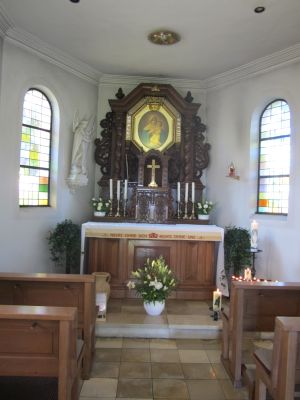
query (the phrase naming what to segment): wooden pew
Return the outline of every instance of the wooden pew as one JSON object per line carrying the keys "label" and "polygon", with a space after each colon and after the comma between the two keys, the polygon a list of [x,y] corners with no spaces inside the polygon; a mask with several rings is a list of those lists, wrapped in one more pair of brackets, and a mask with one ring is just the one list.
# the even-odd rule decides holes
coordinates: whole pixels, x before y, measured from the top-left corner
{"label": "wooden pew", "polygon": [[243,331],[254,332],[273,332],[275,325],[275,317],[279,315],[282,316],[300,316],[300,283],[266,282],[244,282],[233,281],[231,287],[231,294],[229,311],[225,309],[221,313],[223,324],[222,351],[221,360],[231,379],[235,387],[242,387],[242,355]]}
{"label": "wooden pew", "polygon": [[78,338],[83,339],[85,344],[85,349],[83,363],[83,378],[88,379],[90,374],[95,343],[95,327],[96,315],[95,292],[95,277],[90,275],[54,274],[39,273],[31,274],[8,273],[0,273],[0,304],[49,306],[76,307],[78,311]]}
{"label": "wooden pew", "polygon": [[[72,307],[47,307],[0,305],[0,376],[58,377],[58,400],[78,400],[78,385],[84,347],[84,342],[77,339],[77,309]],[[78,342],[81,342],[79,351],[78,353]]]}
{"label": "wooden pew", "polygon": [[255,395],[255,400],[266,400],[266,388],[274,400],[294,400],[295,385],[300,383],[300,317],[277,317],[275,324],[275,331],[273,351],[269,355],[267,350],[260,349],[255,351],[254,355],[256,366]]}

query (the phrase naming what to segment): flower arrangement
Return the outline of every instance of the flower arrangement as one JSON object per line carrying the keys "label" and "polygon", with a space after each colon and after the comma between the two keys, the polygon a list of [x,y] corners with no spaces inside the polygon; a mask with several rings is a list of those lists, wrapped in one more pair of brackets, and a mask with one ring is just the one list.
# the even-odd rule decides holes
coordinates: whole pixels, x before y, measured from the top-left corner
{"label": "flower arrangement", "polygon": [[95,211],[100,211],[105,212],[109,211],[111,202],[111,200],[109,200],[106,202],[100,197],[98,198],[93,198],[91,199],[91,203]]}
{"label": "flower arrangement", "polygon": [[164,259],[161,255],[160,257],[151,261],[148,257],[143,267],[138,269],[131,274],[135,281],[129,281],[127,285],[128,289],[135,289],[138,296],[142,297],[145,303],[157,302],[162,302],[167,298],[171,291],[175,289],[177,282],[175,277],[172,272],[166,264]]}
{"label": "flower arrangement", "polygon": [[214,207],[214,205],[211,201],[203,200],[202,201],[197,203],[197,213],[201,215],[209,215],[211,211]]}

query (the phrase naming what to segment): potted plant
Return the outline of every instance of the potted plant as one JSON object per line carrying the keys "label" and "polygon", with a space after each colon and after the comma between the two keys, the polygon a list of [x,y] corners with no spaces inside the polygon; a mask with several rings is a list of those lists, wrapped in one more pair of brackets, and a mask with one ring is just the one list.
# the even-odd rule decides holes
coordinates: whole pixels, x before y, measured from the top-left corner
{"label": "potted plant", "polygon": [[62,222],[57,224],[54,230],[50,231],[48,238],[49,249],[51,254],[52,261],[56,262],[59,266],[63,267],[66,273],[79,273],[80,263],[81,230],[79,225],[75,224],[71,220],[66,220]]}
{"label": "potted plant", "polygon": [[92,205],[94,209],[94,216],[104,217],[110,208],[111,200],[109,200],[106,202],[100,197],[98,198],[92,198],[91,201]]}
{"label": "potted plant", "polygon": [[209,220],[210,214],[210,213],[214,207],[214,204],[210,201],[204,200],[202,200],[196,204],[196,208],[198,216],[198,219],[203,220]]}
{"label": "potted plant", "polygon": [[176,279],[172,272],[166,264],[164,258],[161,256],[153,260],[147,259],[143,267],[138,269],[131,274],[135,281],[129,281],[127,285],[129,289],[135,289],[138,296],[142,298],[144,302],[144,308],[149,315],[159,315],[164,310],[165,304],[165,300],[173,289],[174,290],[177,284]]}
{"label": "potted plant", "polygon": [[246,229],[234,226],[230,226],[225,228],[224,238],[224,242],[225,270],[228,276],[234,275],[239,276],[245,268],[249,266],[251,262],[251,255],[250,250],[251,246],[250,241],[250,232]]}

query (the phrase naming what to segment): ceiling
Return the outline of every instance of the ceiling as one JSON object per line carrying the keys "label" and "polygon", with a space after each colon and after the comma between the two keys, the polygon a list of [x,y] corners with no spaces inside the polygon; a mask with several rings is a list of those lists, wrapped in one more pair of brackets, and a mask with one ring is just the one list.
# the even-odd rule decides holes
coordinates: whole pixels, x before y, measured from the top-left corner
{"label": "ceiling", "polygon": [[[0,5],[14,28],[24,30],[50,45],[87,64],[101,73],[110,74],[178,78],[204,80],[239,67],[250,62],[300,43],[300,0],[131,0],[81,0],[77,5],[67,0],[0,0]],[[146,38],[151,31],[164,28],[174,30],[179,33],[182,39],[179,43],[171,46],[160,46],[152,44]],[[266,5],[266,12],[256,15],[253,10],[258,5]]]}

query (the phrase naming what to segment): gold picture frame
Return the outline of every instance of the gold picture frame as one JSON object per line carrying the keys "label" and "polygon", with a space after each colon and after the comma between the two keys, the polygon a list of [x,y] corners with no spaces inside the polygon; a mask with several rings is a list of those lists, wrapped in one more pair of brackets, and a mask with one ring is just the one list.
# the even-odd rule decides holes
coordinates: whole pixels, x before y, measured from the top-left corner
{"label": "gold picture frame", "polygon": [[146,152],[152,150],[156,150],[161,152],[165,150],[175,143],[180,141],[180,132],[181,120],[180,116],[176,111],[174,112],[168,106],[161,98],[147,98],[142,104],[138,104],[127,116],[127,120],[126,139],[134,142],[136,146]]}

